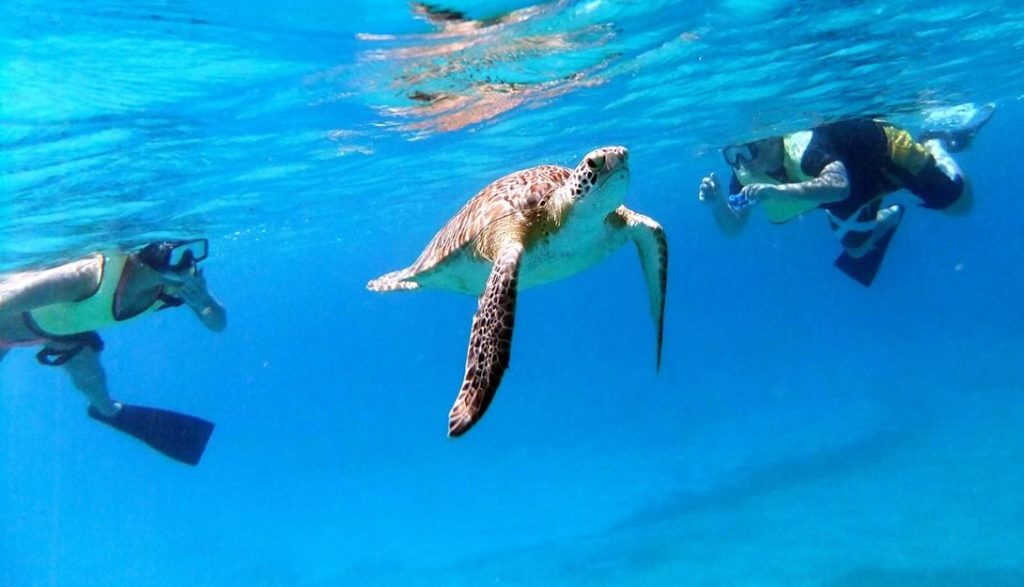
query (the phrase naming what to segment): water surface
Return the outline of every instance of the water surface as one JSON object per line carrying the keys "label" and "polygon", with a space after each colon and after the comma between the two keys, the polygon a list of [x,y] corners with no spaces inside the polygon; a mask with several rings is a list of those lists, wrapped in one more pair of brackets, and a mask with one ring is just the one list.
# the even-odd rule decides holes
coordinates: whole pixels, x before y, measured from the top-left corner
{"label": "water surface", "polygon": [[[1015,2],[548,2],[454,2],[432,11],[402,2],[118,2],[12,2],[0,8],[0,268],[10,270],[57,262],[97,249],[167,237],[206,235],[213,246],[206,277],[231,316],[227,332],[211,336],[184,313],[166,312],[106,332],[104,360],[116,398],[203,415],[219,424],[202,464],[194,469],[172,463],[84,417],[85,405],[61,372],[36,366],[31,352],[13,351],[2,364],[0,404],[0,585],[71,585],[1007,585],[1024,583],[1024,510],[1020,498],[1024,374],[1019,177],[1024,9]],[[541,163],[574,165],[590,148],[621,143],[631,148],[631,206],[664,224],[672,249],[663,367],[655,374],[653,333],[635,252],[625,249],[588,273],[520,295],[512,366],[487,417],[464,439],[445,438],[445,416],[458,388],[475,299],[443,293],[380,296],[364,291],[366,280],[411,262],[437,229],[476,191],[503,173]],[[724,239],[695,197],[705,172],[726,173],[717,147],[856,114],[883,115],[916,129],[923,109],[967,101],[998,103],[996,118],[959,159],[971,177],[977,206],[962,219],[912,207],[875,286],[866,291],[830,267],[838,248],[819,215],[777,228],[758,218],[739,239]]]}

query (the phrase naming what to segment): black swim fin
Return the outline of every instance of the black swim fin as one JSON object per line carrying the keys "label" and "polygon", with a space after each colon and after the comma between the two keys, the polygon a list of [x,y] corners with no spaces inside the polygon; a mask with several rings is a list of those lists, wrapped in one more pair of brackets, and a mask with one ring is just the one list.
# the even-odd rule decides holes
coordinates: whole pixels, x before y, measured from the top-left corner
{"label": "black swim fin", "polygon": [[888,232],[877,241],[869,252],[858,258],[850,255],[844,251],[834,262],[835,266],[849,276],[866,287],[870,287],[874,280],[879,270],[893,236],[898,228],[905,211],[900,205],[898,221]]}
{"label": "black swim fin", "polygon": [[88,415],[93,418],[142,441],[171,458],[190,465],[196,465],[200,460],[214,428],[214,423],[196,417],[171,411],[127,404],[122,404],[121,409],[113,416],[105,416],[91,405],[88,410]]}
{"label": "black swim fin", "polygon": [[919,138],[921,142],[931,139],[938,139],[944,142],[946,149],[950,152],[957,152],[966,149],[975,135],[988,121],[992,116],[995,110],[995,104],[989,103],[977,107],[972,104],[967,104],[946,108],[933,110],[928,115]]}

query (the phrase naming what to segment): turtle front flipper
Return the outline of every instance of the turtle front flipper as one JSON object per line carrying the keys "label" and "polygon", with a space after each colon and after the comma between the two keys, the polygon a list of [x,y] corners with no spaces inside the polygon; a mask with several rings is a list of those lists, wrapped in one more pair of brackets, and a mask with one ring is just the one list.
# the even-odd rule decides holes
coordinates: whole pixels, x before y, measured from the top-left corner
{"label": "turtle front flipper", "polygon": [[474,316],[466,361],[464,380],[459,393],[449,414],[449,437],[461,436],[480,419],[492,400],[509,363],[515,311],[519,265],[523,250],[522,244],[517,241],[512,241],[502,247],[498,252]]}
{"label": "turtle front flipper", "polygon": [[367,289],[376,292],[404,291],[417,289],[420,285],[413,281],[407,280],[411,273],[407,268],[402,270],[394,271],[377,278],[367,283]]}
{"label": "turtle front flipper", "polygon": [[660,371],[664,318],[664,310],[667,280],[668,245],[664,231],[660,224],[651,218],[633,211],[621,205],[616,211],[609,215],[608,220],[610,224],[626,232],[635,245],[639,254],[649,293],[651,315],[655,323],[657,340],[656,345],[657,367]]}

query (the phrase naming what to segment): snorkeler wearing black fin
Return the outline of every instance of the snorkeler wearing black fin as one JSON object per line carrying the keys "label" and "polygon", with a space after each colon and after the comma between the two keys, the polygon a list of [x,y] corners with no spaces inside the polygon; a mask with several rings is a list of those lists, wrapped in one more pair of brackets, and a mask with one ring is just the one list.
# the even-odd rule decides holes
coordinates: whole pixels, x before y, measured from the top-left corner
{"label": "snorkeler wearing black fin", "polygon": [[942,141],[949,152],[959,152],[968,147],[975,134],[986,124],[995,111],[995,105],[991,102],[978,107],[970,103],[947,108],[933,109],[926,114],[918,140],[923,141],[935,139]]}
{"label": "snorkeler wearing black fin", "polygon": [[904,209],[882,208],[884,197],[904,188],[919,198],[923,207],[957,215],[970,210],[972,200],[970,187],[962,170],[946,149],[950,140],[962,148],[991,117],[995,106],[988,104],[978,109],[969,105],[961,107],[959,124],[946,123],[946,135],[930,135],[918,143],[907,131],[881,120],[863,117],[839,121],[783,136],[769,138],[723,148],[724,159],[733,170],[728,196],[723,198],[720,183],[713,173],[702,180],[698,197],[712,209],[716,223],[727,234],[737,234],[744,225],[754,205],[760,202],[771,223],[784,223],[815,209],[826,210],[832,228],[845,251],[834,264],[861,285],[871,286]]}
{"label": "snorkeler wearing black fin", "polygon": [[899,225],[905,211],[903,206],[896,205],[890,208],[896,208],[896,218],[890,225],[886,226],[885,232],[872,243],[869,250],[859,257],[852,256],[849,251],[845,251],[836,258],[834,265],[844,273],[866,287],[870,287],[876,277],[891,241]]}
{"label": "snorkeler wearing black fin", "polygon": [[171,458],[189,465],[198,465],[214,428],[213,423],[200,418],[167,410],[126,404],[121,404],[115,415],[109,416],[100,413],[93,405],[88,408],[89,416],[118,430],[132,436]]}
{"label": "snorkeler wearing black fin", "polygon": [[112,400],[108,391],[106,375],[99,358],[105,346],[97,330],[168,308],[186,305],[208,329],[218,332],[226,327],[226,311],[208,292],[205,279],[197,264],[206,258],[208,249],[206,238],[186,241],[159,241],[133,251],[118,250],[99,253],[51,268],[0,276],[0,361],[13,347],[42,346],[36,357],[41,365],[64,368],[74,385],[90,402],[90,414],[116,428],[137,437],[172,457],[193,464],[197,463],[212,430],[212,424],[180,414],[135,406],[123,406]]}

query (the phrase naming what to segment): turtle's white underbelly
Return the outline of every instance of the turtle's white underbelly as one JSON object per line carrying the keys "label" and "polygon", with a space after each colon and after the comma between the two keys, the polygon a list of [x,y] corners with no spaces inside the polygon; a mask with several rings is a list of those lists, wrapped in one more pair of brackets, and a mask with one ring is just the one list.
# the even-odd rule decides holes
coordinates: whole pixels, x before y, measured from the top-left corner
{"label": "turtle's white underbelly", "polygon": [[[585,270],[597,264],[624,244],[627,239],[625,233],[599,225],[576,223],[567,223],[559,231],[543,240],[535,242],[525,252],[520,265],[519,290],[565,278]],[[456,291],[477,295],[481,293],[493,266],[488,260],[477,258],[459,251],[435,270],[416,277],[416,281],[424,288]]]}
{"label": "turtle's white underbelly", "polygon": [[584,230],[578,230],[579,226],[568,224],[546,240],[535,243],[524,255],[520,269],[520,290],[568,277],[595,266],[625,243],[624,235],[620,231],[610,230],[602,226],[583,226]]}
{"label": "turtle's white underbelly", "polygon": [[481,294],[492,267],[492,263],[472,256],[462,251],[458,251],[440,264],[437,268],[418,275],[413,278],[422,288],[461,292],[476,295]]}

